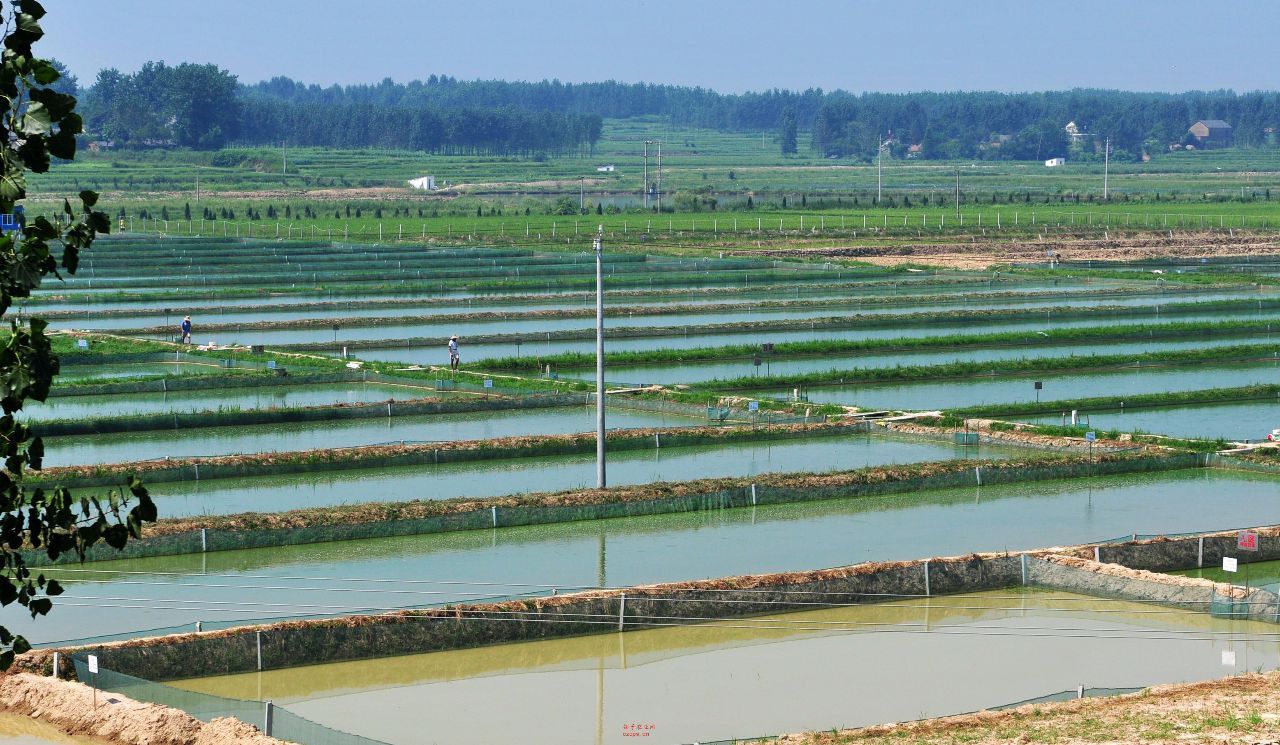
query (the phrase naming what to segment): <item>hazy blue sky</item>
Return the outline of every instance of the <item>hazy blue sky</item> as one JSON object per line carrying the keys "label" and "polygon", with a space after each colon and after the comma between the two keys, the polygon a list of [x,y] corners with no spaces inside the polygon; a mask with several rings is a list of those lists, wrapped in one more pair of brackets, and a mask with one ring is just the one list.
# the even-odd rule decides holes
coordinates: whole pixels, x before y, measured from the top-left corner
{"label": "hazy blue sky", "polygon": [[133,72],[146,60],[213,62],[251,83],[277,75],[325,85],[415,79],[438,73],[462,78],[582,81],[614,79],[704,86],[731,93],[775,87],[894,91],[921,90],[1038,90],[1089,87],[1177,91],[1192,89],[1277,90],[1280,71],[1280,2],[1269,0],[1059,0],[907,0],[903,1],[655,0],[569,2],[565,0],[486,0],[469,2],[422,0],[221,0],[215,3],[192,0],[45,0],[47,39],[38,49],[65,62],[85,85],[105,66]]}

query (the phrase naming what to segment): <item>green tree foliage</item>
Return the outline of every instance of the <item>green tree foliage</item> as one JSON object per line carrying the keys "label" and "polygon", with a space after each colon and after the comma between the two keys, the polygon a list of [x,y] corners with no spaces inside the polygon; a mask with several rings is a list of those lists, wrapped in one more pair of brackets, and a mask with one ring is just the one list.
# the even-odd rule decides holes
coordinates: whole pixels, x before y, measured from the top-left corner
{"label": "green tree foliage", "polygon": [[[27,399],[44,401],[60,368],[41,319],[33,318],[22,324],[10,318],[10,333],[0,341],[0,455],[5,463],[0,475],[0,540],[7,549],[0,553],[0,605],[20,604],[35,617],[50,612],[53,597],[63,592],[56,581],[32,575],[21,556],[21,550],[43,550],[52,560],[71,552],[83,560],[87,548],[101,541],[118,548],[138,535],[143,523],[156,520],[155,508],[142,484],[132,477],[126,489],[103,497],[74,499],[65,487],[27,489],[23,473],[41,468],[44,444],[17,416]],[[76,98],[52,88],[60,74],[50,61],[35,58],[32,45],[44,35],[39,23],[45,12],[35,0],[18,0],[7,9],[0,6],[0,21],[4,35],[4,52],[0,62],[0,94],[5,99],[0,124],[0,213],[10,214],[26,196],[26,172],[47,172],[52,157],[71,160],[83,122],[75,110]],[[19,240],[10,232],[0,237],[0,315],[6,313],[15,298],[28,297],[46,275],[76,272],[80,251],[90,248],[96,234],[110,231],[107,214],[93,210],[98,195],[83,190],[78,213],[64,200],[62,220],[52,221],[42,215],[26,224]],[[15,655],[29,649],[27,641],[0,626],[0,668],[9,668]],[[61,246],[60,258],[50,250],[53,244]]]}
{"label": "green tree foliage", "polygon": [[99,136],[124,144],[172,144],[201,149],[217,149],[238,135],[241,118],[237,79],[232,74],[211,64],[201,65],[186,63],[171,68],[162,62],[147,62],[136,74],[126,75],[113,68],[100,71],[86,99],[89,130]]}
{"label": "green tree foliage", "polygon": [[779,118],[778,131],[780,150],[783,155],[797,154],[797,132],[798,124],[794,110],[789,107],[784,109]]}

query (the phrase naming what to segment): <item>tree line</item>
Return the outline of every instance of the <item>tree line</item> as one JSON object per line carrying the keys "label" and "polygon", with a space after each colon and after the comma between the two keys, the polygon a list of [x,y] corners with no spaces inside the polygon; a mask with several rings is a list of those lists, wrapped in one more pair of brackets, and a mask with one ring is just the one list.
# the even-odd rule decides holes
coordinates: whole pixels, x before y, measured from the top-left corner
{"label": "tree line", "polygon": [[355,99],[321,101],[255,95],[229,72],[211,64],[166,66],[163,62],[148,62],[135,74],[125,74],[115,69],[102,70],[84,96],[87,130],[94,136],[124,146],[175,145],[200,149],[215,149],[228,145],[288,144],[342,148],[374,147],[417,150],[445,154],[533,155],[585,152],[593,148],[603,132],[599,114],[528,110],[503,101],[460,106],[422,105],[411,101]]}
{"label": "tree line", "polygon": [[[1036,160],[1060,157],[1100,159],[1106,138],[1110,138],[1113,158],[1139,160],[1144,152],[1152,154],[1166,150],[1170,144],[1188,143],[1187,130],[1198,119],[1224,119],[1232,126],[1236,146],[1257,147],[1274,144],[1274,128],[1280,125],[1280,94],[1266,91],[1237,94],[1231,91],[1166,93],[1083,90],[1011,94],[990,92],[883,94],[832,97],[817,111],[812,124],[812,147],[823,155],[874,158],[882,142],[897,155],[904,155],[912,145],[919,145],[917,156],[928,159],[977,158],[1011,160]],[[1074,121],[1080,134],[1072,138],[1064,128]]]}
{"label": "tree line", "polygon": [[[1280,126],[1280,94],[1265,92],[1140,93],[1090,89],[1029,93],[968,92],[895,94],[773,90],[727,95],[704,88],[609,81],[595,83],[468,81],[436,75],[402,84],[386,79],[376,84],[320,87],[280,77],[246,86],[214,65],[150,63],[131,75],[104,69],[83,96],[89,132],[125,144],[171,143],[198,148],[287,142],[298,145],[405,148],[441,153],[530,155],[589,151],[601,137],[602,118],[659,117],[676,126],[777,133],[783,152],[795,152],[795,129],[810,129],[812,149],[823,156],[873,158],[883,142],[899,156],[908,154],[927,159],[1042,159],[1068,155],[1075,159],[1095,157],[1108,136],[1116,159],[1136,159],[1185,140],[1188,127],[1198,119],[1225,119],[1234,127],[1236,144],[1249,147],[1273,144],[1274,128]],[[1074,120],[1081,134],[1071,139],[1063,127]]]}

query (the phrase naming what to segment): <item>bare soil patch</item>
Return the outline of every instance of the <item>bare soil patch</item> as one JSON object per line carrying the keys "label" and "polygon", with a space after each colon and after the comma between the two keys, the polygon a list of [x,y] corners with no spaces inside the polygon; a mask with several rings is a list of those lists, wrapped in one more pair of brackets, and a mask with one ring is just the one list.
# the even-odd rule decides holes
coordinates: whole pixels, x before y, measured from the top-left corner
{"label": "bare soil patch", "polygon": [[1244,255],[1259,256],[1280,256],[1280,243],[1272,236],[1255,235],[1237,231],[1235,235],[1212,232],[1182,233],[1146,233],[1122,237],[1101,238],[1057,237],[1047,235],[1040,239],[1024,240],[979,240],[975,235],[969,243],[954,241],[924,242],[885,245],[849,243],[842,245],[785,248],[737,249],[734,254],[763,255],[779,258],[845,258],[886,266],[915,263],[959,269],[985,269],[1001,264],[1046,262],[1050,251],[1059,261],[1125,261],[1166,258],[1207,258]]}
{"label": "bare soil patch", "polygon": [[770,742],[776,745],[813,745],[915,743],[927,745],[988,745],[1035,742],[1062,745],[1144,743],[1280,745],[1280,671],[1187,684],[1157,686],[1130,695],[1025,706],[1002,712],[986,712],[845,731],[786,735]]}
{"label": "bare soil patch", "polygon": [[104,742],[133,745],[278,745],[284,741],[263,735],[257,728],[232,718],[218,718],[206,724],[179,710],[148,703],[141,703],[115,693],[99,691],[95,709],[93,690],[86,685],[18,672],[0,679],[0,710],[28,716],[48,723],[68,734],[96,738]]}

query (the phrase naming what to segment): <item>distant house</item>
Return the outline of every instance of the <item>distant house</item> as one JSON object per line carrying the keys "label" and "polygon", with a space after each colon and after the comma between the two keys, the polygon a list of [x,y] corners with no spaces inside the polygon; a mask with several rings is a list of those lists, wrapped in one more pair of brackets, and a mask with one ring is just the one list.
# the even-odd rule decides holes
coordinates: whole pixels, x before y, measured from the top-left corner
{"label": "distant house", "polygon": [[1087,133],[1074,121],[1070,121],[1065,125],[1064,130],[1068,138],[1072,143],[1081,142],[1091,137],[1091,134]]}
{"label": "distant house", "polygon": [[601,165],[596,168],[597,172],[608,173],[615,172],[616,168],[612,163],[607,165]]}
{"label": "distant house", "polygon": [[1063,166],[1065,163],[1065,158],[1061,157],[1056,157],[1044,161],[1044,165],[1047,167],[1054,167]]}
{"label": "distant house", "polygon": [[1231,147],[1233,143],[1233,131],[1231,125],[1222,120],[1213,119],[1196,121],[1187,132],[1196,139],[1197,149],[1210,149]]}
{"label": "distant house", "polygon": [[435,190],[436,186],[435,177],[432,175],[427,175],[414,179],[413,179],[408,182],[411,187],[424,190]]}

